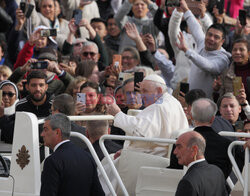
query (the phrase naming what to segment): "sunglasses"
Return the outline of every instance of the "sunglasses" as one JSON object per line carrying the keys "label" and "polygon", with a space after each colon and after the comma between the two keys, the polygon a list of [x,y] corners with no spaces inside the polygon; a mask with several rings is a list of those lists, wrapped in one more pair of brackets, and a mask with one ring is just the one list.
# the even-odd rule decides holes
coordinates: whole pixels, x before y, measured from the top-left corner
{"label": "sunglasses", "polygon": [[93,57],[97,54],[93,52],[84,52],[81,54],[85,57],[88,57],[89,54],[92,58]]}
{"label": "sunglasses", "polygon": [[16,94],[12,92],[7,92],[3,91],[2,94],[3,96],[7,95],[8,97],[12,97]]}

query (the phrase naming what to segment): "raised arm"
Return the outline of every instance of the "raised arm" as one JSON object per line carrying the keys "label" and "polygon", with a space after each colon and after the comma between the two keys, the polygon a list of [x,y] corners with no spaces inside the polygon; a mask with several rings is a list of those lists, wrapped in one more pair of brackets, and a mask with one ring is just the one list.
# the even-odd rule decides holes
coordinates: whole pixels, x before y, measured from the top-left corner
{"label": "raised arm", "polygon": [[128,17],[127,15],[131,9],[132,8],[132,4],[133,0],[125,0],[121,7],[120,8],[117,13],[116,12],[114,19],[115,17],[116,22],[120,29],[124,29],[123,28],[127,22],[128,21]]}
{"label": "raised arm", "polygon": [[171,45],[174,51],[174,52],[176,56],[179,51],[180,51],[176,45],[177,39],[178,41],[178,39],[177,35],[178,36],[181,30],[180,31],[180,26],[183,14],[183,12],[181,12],[176,9],[175,9],[172,14],[170,19],[169,24],[168,33]]}
{"label": "raised arm", "polygon": [[207,11],[206,6],[204,1],[201,1],[200,5],[199,3],[198,6],[199,10],[200,8],[201,13],[200,18],[199,18],[202,25],[202,27],[205,33],[207,31],[208,27],[212,25],[213,23],[213,22],[206,12]]}
{"label": "raised arm", "polygon": [[181,0],[180,2],[180,6],[184,13],[184,18],[187,22],[189,29],[194,38],[196,42],[198,50],[202,45],[203,45],[205,37],[205,35],[200,24],[198,22],[193,14],[189,9],[185,0]]}
{"label": "raised arm", "polygon": [[185,52],[185,56],[186,56],[198,67],[206,72],[217,75],[221,73],[228,65],[230,61],[229,60],[230,55],[225,50],[221,56],[223,49],[217,51],[217,54],[209,58],[210,57],[204,57],[192,50],[188,49],[188,48],[184,39],[184,37],[182,33],[180,31],[179,37],[178,35],[179,43],[176,43],[177,47],[184,52]]}

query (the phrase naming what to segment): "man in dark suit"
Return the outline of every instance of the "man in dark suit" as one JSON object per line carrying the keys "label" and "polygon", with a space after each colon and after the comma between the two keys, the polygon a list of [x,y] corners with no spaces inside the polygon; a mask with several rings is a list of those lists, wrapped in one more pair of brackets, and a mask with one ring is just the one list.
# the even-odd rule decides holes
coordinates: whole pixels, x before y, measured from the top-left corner
{"label": "man in dark suit", "polygon": [[[110,130],[108,121],[107,120],[104,120],[100,121],[88,121],[86,127],[86,134],[88,138],[92,144],[100,160],[101,161],[104,157],[104,155],[99,145],[99,141],[100,137],[106,134],[109,134]],[[109,154],[115,153],[121,149],[122,147],[122,146],[116,143],[111,140],[106,140],[105,139],[104,144]],[[89,151],[88,149],[85,150]]]}
{"label": "man in dark suit", "polygon": [[227,153],[228,147],[229,146],[231,142],[230,140],[226,138],[221,136],[215,132],[211,126],[215,118],[215,117],[217,110],[217,105],[211,100],[206,98],[202,98],[193,102],[191,112],[191,114],[195,128],[194,130],[201,134],[205,139],[206,143],[205,156],[208,163],[216,165],[223,171],[225,178],[226,179],[230,174],[232,170],[232,165],[229,158]]}
{"label": "man in dark suit", "polygon": [[184,165],[188,167],[188,169],[186,173],[179,183],[177,189],[175,196],[180,196],[187,195],[190,196],[223,196],[228,195],[226,189],[224,176],[221,170],[217,166],[210,164],[208,164],[204,157],[204,153],[206,145],[205,139],[198,133],[194,131],[190,131],[181,135],[176,142],[176,147],[174,153],[176,156],[180,165]]}
{"label": "man in dark suit", "polygon": [[41,185],[40,196],[63,196],[96,195],[100,196],[104,195],[104,193],[101,186],[98,178],[97,173],[96,167],[94,162],[90,155],[79,148],[69,141],[69,138],[71,127],[70,121],[66,115],[62,114],[56,114],[46,118],[43,127],[43,131],[41,135],[44,141],[44,145],[49,147],[54,151],[45,161],[43,171],[41,177]]}
{"label": "man in dark suit", "polygon": [[[53,103],[51,107],[52,114],[61,113],[62,113],[68,116],[74,115],[75,111],[75,103],[73,98],[71,95],[64,93],[59,95],[58,95],[53,99]],[[82,134],[85,135],[85,128],[79,125],[72,121],[71,122],[71,132],[77,132]],[[84,149],[86,148],[86,144],[80,139],[76,137],[70,137],[70,141],[71,141],[78,146]]]}

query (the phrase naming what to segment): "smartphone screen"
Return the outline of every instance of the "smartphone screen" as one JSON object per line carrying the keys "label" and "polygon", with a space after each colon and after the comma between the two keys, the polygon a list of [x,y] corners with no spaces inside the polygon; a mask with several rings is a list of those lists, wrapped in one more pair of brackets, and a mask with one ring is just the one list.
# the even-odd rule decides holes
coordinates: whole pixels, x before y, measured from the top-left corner
{"label": "smartphone screen", "polygon": [[246,25],[246,17],[247,13],[246,10],[239,10],[239,20],[241,25],[244,26]]}
{"label": "smartphone screen", "polygon": [[77,93],[77,102],[79,102],[83,104],[84,106],[86,103],[86,94],[84,93]]}
{"label": "smartphone screen", "polygon": [[113,55],[113,57],[112,66],[116,69],[120,68],[118,69],[121,70],[122,70],[122,56],[117,54]]}
{"label": "smartphone screen", "polygon": [[234,95],[237,96],[239,95],[239,90],[241,89],[242,83],[242,78],[240,77],[236,77],[233,79],[233,83]]}
{"label": "smartphone screen", "polygon": [[139,91],[137,90],[136,89],[135,87],[140,87],[136,84],[138,83],[142,81],[143,81],[144,75],[144,73],[142,72],[135,72],[134,74],[134,91]]}

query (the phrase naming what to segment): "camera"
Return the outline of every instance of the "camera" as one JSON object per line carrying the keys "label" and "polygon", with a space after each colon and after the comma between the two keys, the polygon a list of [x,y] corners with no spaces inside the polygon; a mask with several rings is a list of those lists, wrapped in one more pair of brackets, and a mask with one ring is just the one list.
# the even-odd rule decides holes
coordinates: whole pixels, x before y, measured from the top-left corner
{"label": "camera", "polygon": [[30,69],[47,69],[48,65],[48,62],[46,61],[40,61],[32,63],[30,67],[32,68]]}
{"label": "camera", "polygon": [[57,30],[55,29],[42,29],[41,31],[41,35],[42,37],[57,36]]}

